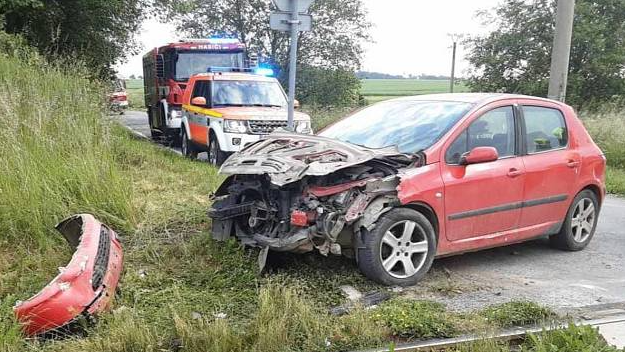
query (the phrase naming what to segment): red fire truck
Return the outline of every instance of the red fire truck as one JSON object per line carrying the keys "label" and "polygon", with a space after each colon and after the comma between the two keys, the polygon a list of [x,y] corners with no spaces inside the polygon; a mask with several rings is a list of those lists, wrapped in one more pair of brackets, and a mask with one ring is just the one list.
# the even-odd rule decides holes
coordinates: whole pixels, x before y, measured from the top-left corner
{"label": "red fire truck", "polygon": [[144,88],[144,96],[152,138],[164,138],[169,142],[178,143],[179,139],[182,113],[181,108],[183,94],[189,78],[196,73],[207,72],[209,67],[222,67],[243,68],[255,65],[256,58],[247,56],[244,44],[234,38],[210,38],[206,39],[185,39],[176,43],[172,43],[153,49],[143,56]]}

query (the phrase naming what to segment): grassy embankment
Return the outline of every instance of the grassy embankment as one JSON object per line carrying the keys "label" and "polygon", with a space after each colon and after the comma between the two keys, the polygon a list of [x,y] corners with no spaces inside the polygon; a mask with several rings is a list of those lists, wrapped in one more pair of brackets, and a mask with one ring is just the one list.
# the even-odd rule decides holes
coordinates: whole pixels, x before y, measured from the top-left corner
{"label": "grassy embankment", "polygon": [[[81,69],[71,69],[72,75],[53,68],[43,69],[25,65],[14,59],[0,58],[0,84],[8,94],[3,97],[0,114],[0,165],[0,351],[110,351],[313,351],[340,350],[384,345],[393,340],[449,336],[470,332],[482,332],[498,327],[549,320],[553,313],[532,303],[514,302],[471,313],[454,313],[433,302],[394,299],[371,311],[357,310],[343,317],[330,316],[326,309],[343,301],[339,286],[348,283],[363,291],[380,288],[362,278],[350,260],[315,256],[283,256],[271,265],[271,275],[261,276],[257,274],[255,252],[242,250],[236,243],[216,244],[210,238],[207,216],[208,195],[221,181],[214,168],[178,157],[147,142],[132,139],[128,133],[105,117],[100,88],[77,76]],[[125,251],[125,268],[114,312],[106,315],[89,332],[88,337],[45,342],[23,340],[12,317],[11,307],[17,299],[26,299],[54,277],[55,268],[67,262],[72,254],[52,228],[59,219],[77,212],[91,212],[122,234]],[[567,341],[581,341],[575,330],[566,331]],[[528,351],[540,351],[538,343],[528,340]]]}

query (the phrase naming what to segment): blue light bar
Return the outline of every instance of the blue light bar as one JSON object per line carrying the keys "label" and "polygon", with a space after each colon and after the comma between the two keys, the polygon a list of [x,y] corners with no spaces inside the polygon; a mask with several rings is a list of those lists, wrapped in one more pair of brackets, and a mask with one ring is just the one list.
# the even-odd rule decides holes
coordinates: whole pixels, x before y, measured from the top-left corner
{"label": "blue light bar", "polygon": [[253,72],[258,75],[266,76],[270,77],[274,75],[274,70],[271,68],[266,67],[262,67],[258,66],[260,67],[256,67]]}
{"label": "blue light bar", "polygon": [[212,44],[237,44],[241,42],[236,38],[231,38],[215,37],[211,37],[206,41]]}

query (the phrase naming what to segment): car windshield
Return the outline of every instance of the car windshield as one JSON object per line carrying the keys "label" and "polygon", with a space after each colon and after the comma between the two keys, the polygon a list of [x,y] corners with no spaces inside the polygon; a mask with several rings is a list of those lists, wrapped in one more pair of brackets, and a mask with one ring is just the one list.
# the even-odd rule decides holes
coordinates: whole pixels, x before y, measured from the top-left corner
{"label": "car windshield", "polygon": [[255,81],[227,80],[222,81],[214,81],[212,96],[212,106],[257,106],[280,107],[284,107],[287,103],[284,92],[277,81],[268,82],[264,81]]}
{"label": "car windshield", "polygon": [[320,135],[372,148],[380,148],[390,146],[396,146],[402,153],[412,153],[428,148],[441,138],[457,121],[469,111],[471,104],[460,102],[428,101],[391,101],[379,103],[364,109],[338,122],[321,132]]}
{"label": "car windshield", "polygon": [[207,72],[209,67],[243,67],[243,53],[230,53],[200,52],[197,51],[193,52],[178,52],[175,67],[175,79],[181,81],[189,80],[187,79],[195,74]]}

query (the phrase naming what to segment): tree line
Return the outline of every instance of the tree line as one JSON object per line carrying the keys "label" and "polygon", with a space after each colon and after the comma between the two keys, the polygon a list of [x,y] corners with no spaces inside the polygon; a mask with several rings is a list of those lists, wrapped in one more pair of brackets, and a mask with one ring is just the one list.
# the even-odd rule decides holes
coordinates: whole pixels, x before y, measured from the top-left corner
{"label": "tree line", "polygon": [[[145,49],[138,45],[136,35],[143,20],[151,16],[175,24],[178,34],[199,37],[222,33],[235,34],[253,52],[259,53],[279,67],[279,78],[287,78],[288,34],[271,30],[269,26],[269,13],[275,10],[270,0],[0,0],[0,30],[19,36],[48,60],[81,60],[97,78],[113,77],[115,64]],[[555,18],[556,0],[505,0],[494,9],[480,12],[479,18],[495,27],[487,35],[470,37],[464,43],[468,50],[469,71],[464,74],[472,91],[504,92],[546,96]],[[369,33],[371,26],[362,0],[316,0],[309,10],[314,19],[313,31],[302,33],[299,49],[298,98],[304,103],[328,105],[351,105],[359,102],[360,74],[356,75],[363,56],[363,44],[371,40]],[[567,101],[578,108],[625,97],[625,0],[576,0]]]}

